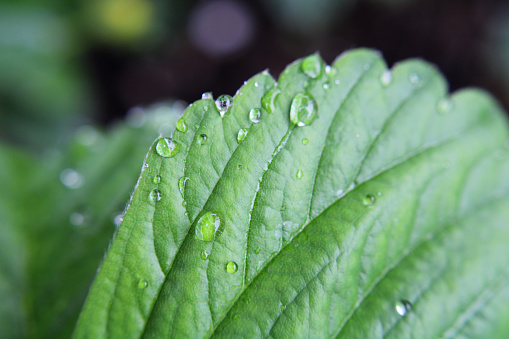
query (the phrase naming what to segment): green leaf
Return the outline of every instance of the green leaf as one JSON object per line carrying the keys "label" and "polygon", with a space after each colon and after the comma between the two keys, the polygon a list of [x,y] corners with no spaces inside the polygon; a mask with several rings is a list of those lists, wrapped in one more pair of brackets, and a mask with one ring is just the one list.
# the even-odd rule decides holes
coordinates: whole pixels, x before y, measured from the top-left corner
{"label": "green leaf", "polygon": [[161,106],[148,110],[144,127],[134,128],[122,123],[104,133],[90,126],[78,128],[66,151],[60,152],[55,150],[52,156],[36,159],[18,150],[0,144],[0,301],[0,332],[3,338],[68,338],[71,334],[83,303],[94,276],[115,229],[114,219],[120,217],[139,173],[139,167],[164,118],[164,123],[174,128],[178,116],[176,110],[170,107]]}
{"label": "green leaf", "polygon": [[[236,93],[232,106],[220,114],[213,100],[206,98],[191,104],[183,116],[188,131],[174,131],[173,142],[180,144],[180,152],[170,157],[159,156],[155,142],[147,156],[130,205],[92,287],[75,330],[75,337],[332,337],[398,337],[483,336],[490,331],[507,334],[503,325],[509,314],[505,306],[509,300],[508,243],[509,159],[507,122],[499,106],[483,91],[467,89],[447,97],[446,83],[435,68],[420,60],[403,61],[390,71],[377,52],[361,49],[342,54],[330,68],[313,55],[317,65],[299,60],[288,66],[276,82],[266,71],[253,77]],[[262,108],[258,124],[249,119],[252,108]],[[237,139],[240,129],[249,129],[240,144]]]}

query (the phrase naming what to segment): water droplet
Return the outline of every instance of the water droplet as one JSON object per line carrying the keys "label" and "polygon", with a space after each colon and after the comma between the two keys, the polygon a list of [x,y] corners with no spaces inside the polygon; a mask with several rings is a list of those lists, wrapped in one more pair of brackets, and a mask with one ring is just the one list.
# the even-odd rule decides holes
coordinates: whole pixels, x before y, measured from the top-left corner
{"label": "water droplet", "polygon": [[249,119],[254,123],[258,123],[260,122],[261,114],[261,110],[258,108],[253,108],[252,110],[251,108],[249,115]]}
{"label": "water droplet", "polygon": [[303,126],[310,125],[316,117],[317,108],[315,102],[311,96],[307,94],[302,93],[298,93],[292,101],[290,109],[290,119],[292,123],[299,126]]}
{"label": "water droplet", "polygon": [[233,321],[234,320],[238,319],[240,315],[239,314],[235,314],[233,317]]}
{"label": "water droplet", "polygon": [[244,140],[248,133],[248,129],[244,128],[241,128],[238,133],[237,138],[238,144],[239,144]]}
{"label": "water droplet", "polygon": [[401,300],[396,302],[395,307],[396,311],[399,315],[403,317],[407,315],[411,310],[412,306],[410,302],[406,300]]}
{"label": "water droplet", "polygon": [[328,83],[324,83],[323,86],[324,89],[329,89],[329,87]]}
{"label": "water droplet", "polygon": [[142,279],[140,280],[139,280],[138,284],[138,288],[140,289],[144,289],[148,287],[148,281],[143,279]]}
{"label": "water droplet", "polygon": [[237,166],[239,170],[240,170],[244,167],[240,164]]}
{"label": "water droplet", "polygon": [[73,212],[69,217],[69,223],[75,226],[86,226],[86,225],[88,222],[88,218],[84,215],[80,213],[76,212]]}
{"label": "water droplet", "polygon": [[231,261],[227,263],[226,268],[227,272],[232,274],[237,272],[238,270],[238,265],[234,262]]}
{"label": "water droplet", "polygon": [[206,212],[198,221],[196,227],[196,235],[199,240],[206,241],[214,241],[215,235],[218,230],[220,226],[220,219],[217,214],[210,212]]}
{"label": "water droplet", "polygon": [[342,195],[344,191],[341,189],[339,189],[336,193],[336,194],[338,197]]}
{"label": "water droplet", "polygon": [[222,118],[223,117],[227,114],[227,113],[233,102],[233,98],[229,95],[227,95],[223,94],[216,99],[215,103],[218,110]]}
{"label": "water droplet", "polygon": [[203,250],[200,254],[201,259],[203,260],[207,260],[209,256],[209,253],[207,251]]}
{"label": "water droplet", "polygon": [[187,205],[187,203],[184,199],[182,202],[182,206],[185,208]]}
{"label": "water droplet", "polygon": [[153,183],[155,184],[159,184],[161,180],[161,177],[159,176],[155,176],[153,179]]}
{"label": "water droplet", "polygon": [[377,194],[378,196],[382,196],[382,192],[378,192]]}
{"label": "water droplet", "polygon": [[75,170],[67,168],[69,169],[64,169],[60,174],[59,178],[62,184],[67,187],[71,189],[75,189],[79,188],[83,185],[84,181],[83,176]]}
{"label": "water droplet", "polygon": [[375,197],[373,195],[369,194],[365,196],[362,201],[364,205],[368,206],[373,205],[375,201]]}
{"label": "water droplet", "polygon": [[255,251],[255,254],[259,254],[261,249],[260,247],[257,247]]}
{"label": "water droplet", "polygon": [[334,83],[337,85],[341,84],[340,83],[340,80],[338,79],[336,79]]}
{"label": "water droplet", "polygon": [[387,70],[381,75],[380,80],[383,86],[388,86],[392,81],[392,74],[391,70]]}
{"label": "water droplet", "polygon": [[184,120],[182,116],[177,122],[177,124],[176,126],[177,130],[183,133],[186,133],[187,131],[187,125],[186,125]]}
{"label": "water droplet", "polygon": [[147,168],[149,167],[149,164],[145,163],[147,164],[144,164],[144,167]]}
{"label": "water droplet", "polygon": [[285,206],[281,206],[281,211],[285,211],[286,209],[286,207]]}
{"label": "water droplet", "polygon": [[120,213],[118,214],[114,217],[113,221],[116,227],[119,227],[122,222],[124,218],[124,213]]}
{"label": "water droplet", "polygon": [[297,179],[301,179],[303,177],[303,173],[302,170],[299,169],[296,174]]}
{"label": "water droplet", "polygon": [[303,138],[302,141],[303,144],[306,145],[310,142],[309,141],[307,138]]}
{"label": "water droplet", "polygon": [[332,76],[336,74],[337,73],[337,69],[329,65],[328,64],[325,68],[325,73],[330,76]]}
{"label": "water droplet", "polygon": [[450,112],[454,107],[454,102],[449,98],[443,98],[438,102],[437,109],[439,113],[444,114]]}
{"label": "water droplet", "polygon": [[283,312],[286,310],[286,306],[282,304],[281,304],[280,308],[282,313]]}
{"label": "water droplet", "polygon": [[203,145],[205,144],[207,139],[207,135],[205,134],[201,134],[198,138],[198,144]]}
{"label": "water droplet", "polygon": [[367,70],[366,71],[370,69],[371,68],[371,64],[367,63],[365,64],[364,64],[363,68],[365,69],[363,70]]}
{"label": "water droplet", "polygon": [[320,76],[322,72],[323,63],[322,60],[317,54],[313,54],[303,59],[302,63],[301,64],[301,70],[309,77],[314,79]]}
{"label": "water droplet", "polygon": [[178,184],[180,193],[181,193],[181,196],[184,197],[184,192],[186,183],[189,178],[187,177],[181,177],[179,180]]}
{"label": "water droplet", "polygon": [[202,99],[213,99],[213,95],[212,92],[204,92],[202,95]]}
{"label": "water droplet", "polygon": [[259,83],[257,82],[255,82],[254,85],[255,87],[259,87]]}
{"label": "water droplet", "polygon": [[421,81],[420,76],[416,73],[411,73],[409,76],[409,80],[411,84],[416,85],[418,85]]}
{"label": "water droplet", "polygon": [[356,138],[359,138],[360,136],[360,134],[358,133],[356,133]]}
{"label": "water droplet", "polygon": [[277,97],[280,93],[281,92],[279,88],[275,87],[270,90],[262,97],[261,102],[262,107],[269,113],[273,113],[275,111],[276,107],[276,99]]}
{"label": "water droplet", "polygon": [[169,138],[163,138],[159,139],[156,145],[156,151],[160,156],[165,157],[171,157],[177,154],[180,150],[180,145],[171,139]]}
{"label": "water droplet", "polygon": [[151,200],[156,202],[161,200],[162,199],[162,195],[160,190],[156,189],[154,189],[150,194],[150,198]]}

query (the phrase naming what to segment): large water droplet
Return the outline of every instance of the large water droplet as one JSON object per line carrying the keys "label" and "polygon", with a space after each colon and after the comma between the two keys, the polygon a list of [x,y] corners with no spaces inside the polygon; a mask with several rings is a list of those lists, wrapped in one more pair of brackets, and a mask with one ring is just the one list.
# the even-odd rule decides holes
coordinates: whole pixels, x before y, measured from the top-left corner
{"label": "large water droplet", "polygon": [[59,178],[62,184],[71,189],[75,189],[80,188],[83,184],[84,180],[82,175],[76,171],[72,169],[64,169],[60,174]]}
{"label": "large water droplet", "polygon": [[181,193],[181,196],[184,197],[184,192],[186,183],[189,178],[187,177],[181,177],[179,180],[178,184],[180,193]]}
{"label": "large water droplet", "polygon": [[314,54],[307,57],[302,61],[301,66],[301,70],[309,77],[314,79],[320,76],[322,72],[323,64],[322,60],[321,59],[317,54]]}
{"label": "large water droplet", "polygon": [[227,263],[226,268],[227,272],[232,274],[237,272],[238,270],[238,266],[235,262],[231,261]]}
{"label": "large water droplet", "polygon": [[207,251],[203,250],[200,254],[200,258],[203,260],[207,260],[209,256],[209,253]]}
{"label": "large water droplet", "polygon": [[137,287],[140,289],[144,289],[148,287],[148,281],[143,279],[139,280]]}
{"label": "large water droplet", "polygon": [[163,138],[159,139],[156,145],[156,151],[160,156],[165,157],[171,157],[177,154],[180,150],[180,145],[171,139],[169,138]]}
{"label": "large water droplet", "polygon": [[375,197],[373,195],[369,194],[365,196],[362,201],[364,205],[369,206],[374,204],[375,202]]}
{"label": "large water droplet", "polygon": [[215,235],[218,230],[220,226],[220,219],[217,214],[210,212],[206,212],[198,221],[196,227],[196,235],[199,240],[206,241],[214,241]]}
{"label": "large water droplet", "polygon": [[412,306],[410,302],[406,300],[401,300],[396,302],[395,307],[396,311],[399,315],[403,317],[407,315],[411,310]]}
{"label": "large water droplet", "polygon": [[215,103],[218,110],[222,118],[223,117],[227,114],[227,113],[233,102],[233,98],[229,95],[227,95],[223,94],[216,99]]}
{"label": "large water droplet", "polygon": [[207,139],[207,135],[205,134],[201,134],[198,138],[198,144],[203,145],[206,143]]}
{"label": "large water droplet", "polygon": [[303,173],[302,170],[299,169],[296,174],[297,179],[301,179],[303,177]]}
{"label": "large water droplet", "polygon": [[213,95],[212,92],[204,92],[202,95],[202,99],[213,99]]}
{"label": "large water droplet", "polygon": [[160,190],[156,189],[155,188],[152,192],[151,190],[150,196],[149,196],[152,201],[156,202],[161,200],[162,199],[162,195]]}
{"label": "large water droplet", "polygon": [[270,90],[262,97],[261,102],[262,107],[269,113],[273,113],[275,111],[276,107],[276,99],[277,97],[280,93],[281,92],[279,88],[275,87]]}
{"label": "large water droplet", "polygon": [[251,108],[249,115],[249,119],[255,124],[260,122],[261,114],[261,110],[258,108],[253,108],[252,110]]}
{"label": "large water droplet", "polygon": [[177,130],[183,133],[186,133],[187,131],[187,125],[186,125],[184,120],[182,116],[177,122],[176,129],[177,127]]}
{"label": "large water droplet", "polygon": [[387,70],[381,75],[380,80],[383,86],[388,86],[392,81],[392,74],[391,70]]}
{"label": "large water droplet", "polygon": [[238,133],[237,138],[238,144],[239,144],[244,140],[248,133],[248,129],[244,128],[241,128]]}
{"label": "large water droplet", "polygon": [[303,126],[310,125],[316,117],[317,110],[315,102],[311,96],[307,94],[302,93],[298,93],[292,101],[290,109],[290,119],[292,123],[299,126]]}
{"label": "large water droplet", "polygon": [[450,112],[454,107],[454,102],[449,98],[444,98],[440,100],[437,105],[437,109],[439,113],[444,114]]}

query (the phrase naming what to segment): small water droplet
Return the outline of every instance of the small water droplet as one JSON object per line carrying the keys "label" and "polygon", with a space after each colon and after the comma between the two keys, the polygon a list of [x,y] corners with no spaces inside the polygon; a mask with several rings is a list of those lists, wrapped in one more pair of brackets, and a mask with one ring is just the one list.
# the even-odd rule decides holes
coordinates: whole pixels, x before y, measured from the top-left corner
{"label": "small water droplet", "polygon": [[249,115],[249,119],[255,124],[260,122],[261,114],[261,110],[258,108],[254,108],[250,110]]}
{"label": "small water droplet", "polygon": [[186,183],[189,178],[187,177],[181,177],[179,180],[178,184],[179,190],[181,194],[182,197],[184,197],[184,192]]}
{"label": "small water droplet", "polygon": [[202,99],[213,99],[213,95],[212,92],[204,92],[202,95]]}
{"label": "small water droplet", "polygon": [[233,102],[233,98],[229,95],[223,94],[218,97],[215,102],[217,108],[222,118],[223,117],[227,114],[227,113]]}
{"label": "small water droplet", "polygon": [[366,71],[370,69],[371,68],[371,64],[367,63],[365,65],[364,63],[363,69]]}
{"label": "small water droplet", "polygon": [[160,139],[159,139],[156,145],[156,151],[160,156],[165,157],[171,157],[177,154],[180,150],[180,144],[176,143],[176,142],[169,138],[162,138]]}
{"label": "small water droplet", "polygon": [[378,192],[377,194],[378,196],[382,196],[382,192]]}
{"label": "small water droplet", "polygon": [[306,145],[310,142],[309,141],[307,138],[303,138],[302,141],[303,144]]}
{"label": "small water droplet", "polygon": [[290,119],[293,124],[300,126],[304,126],[309,125],[313,122],[317,115],[317,110],[316,105],[314,99],[310,95],[302,93],[298,93],[292,101],[290,109]]}
{"label": "small water droplet", "polygon": [[184,199],[182,202],[182,206],[185,208],[187,205],[187,203]]}
{"label": "small water droplet", "polygon": [[238,319],[240,315],[239,314],[235,314],[233,317],[233,321],[234,320]]}
{"label": "small water droplet", "polygon": [[157,176],[154,176],[153,181],[154,184],[159,184],[161,180],[161,178],[158,174]]}
{"label": "small water droplet", "polygon": [[281,211],[285,211],[286,209],[286,207],[285,206],[281,206]]}
{"label": "small water droplet", "polygon": [[207,135],[205,134],[201,134],[198,138],[198,144],[203,145],[206,143],[207,139]]}
{"label": "small water droplet", "polygon": [[213,241],[218,230],[220,226],[220,218],[216,213],[208,212],[201,216],[201,217],[198,221],[196,227],[196,235],[199,240],[206,241]]}
{"label": "small water droplet", "polygon": [[344,191],[341,189],[339,189],[336,193],[336,194],[338,197],[342,195]]}
{"label": "small water droplet", "polygon": [[299,169],[296,174],[297,179],[301,179],[303,177],[303,173],[302,170]]}
{"label": "small water droplet", "polygon": [[323,64],[322,60],[317,54],[313,54],[303,59],[302,63],[301,64],[301,70],[309,77],[314,79],[320,76],[322,72]]}
{"label": "small water droplet", "polygon": [[375,202],[375,197],[373,195],[369,194],[365,196],[362,201],[364,205],[369,206],[374,204]]}
{"label": "small water droplet", "polygon": [[281,304],[280,308],[282,313],[283,312],[286,310],[286,306],[282,304]]}
{"label": "small water droplet", "polygon": [[182,116],[177,122],[176,129],[177,127],[177,130],[183,133],[186,133],[187,131],[187,125],[186,125],[184,120]]}
{"label": "small water droplet", "polygon": [[203,260],[207,260],[209,256],[209,253],[207,251],[203,250],[200,254],[201,259]]}
{"label": "small water droplet", "polygon": [[67,168],[67,169],[62,170],[59,177],[60,180],[63,185],[71,189],[75,189],[79,188],[83,185],[84,181],[83,176],[75,170]]}
{"label": "small water droplet", "polygon": [[259,87],[259,83],[257,82],[255,82],[254,85],[255,87]]}
{"label": "small water droplet", "polygon": [[240,170],[244,167],[240,164],[237,166],[239,170]]}
{"label": "small water droplet", "polygon": [[391,70],[387,70],[381,75],[380,80],[383,86],[388,86],[392,81],[392,72]]}
{"label": "small water droplet", "polygon": [[440,100],[437,105],[437,111],[442,114],[444,114],[450,112],[454,107],[454,102],[449,98],[444,98]]}
{"label": "small water droplet", "polygon": [[261,102],[262,107],[269,113],[273,113],[275,111],[276,107],[276,99],[277,97],[280,93],[281,92],[279,88],[275,87],[270,90],[262,97]]}
{"label": "small water droplet", "polygon": [[154,189],[150,194],[150,199],[155,202],[160,201],[162,199],[162,195],[160,190],[156,189]]}
{"label": "small water droplet", "polygon": [[147,280],[141,279],[140,281],[139,279],[138,285],[137,285],[139,289],[144,289],[148,287],[148,282]]}
{"label": "small water droplet", "polygon": [[120,213],[116,215],[115,216],[113,220],[114,223],[116,227],[119,227],[122,222],[124,218],[124,213]]}
{"label": "small water droplet", "polygon": [[260,247],[257,247],[255,251],[255,254],[259,254],[261,249]]}
{"label": "small water droplet", "polygon": [[149,164],[147,163],[143,165],[145,166],[143,167],[148,168],[149,166]]}
{"label": "small water droplet", "polygon": [[411,310],[412,306],[410,302],[406,300],[401,300],[396,302],[395,307],[396,311],[399,315],[403,317],[407,315]]}
{"label": "small water droplet", "polygon": [[409,76],[409,80],[411,84],[416,85],[418,85],[421,81],[420,76],[416,73],[411,73]]}
{"label": "small water droplet", "polygon": [[340,83],[340,80],[338,79],[337,79],[333,82],[337,85],[341,84]]}
{"label": "small water droplet", "polygon": [[328,83],[324,83],[323,86],[324,89],[329,89],[329,87]]}
{"label": "small water droplet", "polygon": [[325,68],[325,73],[330,76],[335,75],[337,73],[337,69],[329,65],[328,64]]}
{"label": "small water droplet", "polygon": [[69,221],[71,225],[82,227],[82,226],[86,226],[88,224],[88,220],[87,216],[77,212],[73,212],[69,217]]}
{"label": "small water droplet", "polygon": [[238,270],[238,266],[235,262],[231,261],[227,263],[226,268],[227,272],[232,274],[237,272]]}
{"label": "small water droplet", "polygon": [[244,128],[241,128],[238,133],[237,135],[237,139],[238,143],[239,144],[244,140],[248,133],[248,129]]}
{"label": "small water droplet", "polygon": [[360,134],[358,133],[356,133],[356,138],[359,138],[360,136]]}

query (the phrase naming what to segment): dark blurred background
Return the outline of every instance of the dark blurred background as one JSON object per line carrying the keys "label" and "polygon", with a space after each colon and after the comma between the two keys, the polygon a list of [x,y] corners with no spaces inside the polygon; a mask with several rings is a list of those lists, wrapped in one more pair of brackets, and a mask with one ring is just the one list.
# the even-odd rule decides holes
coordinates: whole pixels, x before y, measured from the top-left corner
{"label": "dark blurred background", "polygon": [[505,0],[261,0],[256,1],[222,0],[195,1],[176,0],[0,0],[0,139],[25,146],[36,151],[61,144],[65,144],[76,127],[83,124],[100,124],[106,126],[124,117],[134,107],[147,105],[164,100],[179,99],[190,102],[200,98],[202,92],[211,91],[216,95],[224,93],[232,94],[250,77],[266,68],[276,77],[290,61],[318,50],[328,63],[345,50],[357,47],[372,47],[381,51],[389,64],[411,57],[423,58],[437,65],[449,81],[451,90],[467,86],[477,86],[492,92],[507,110],[509,105],[509,6]]}

